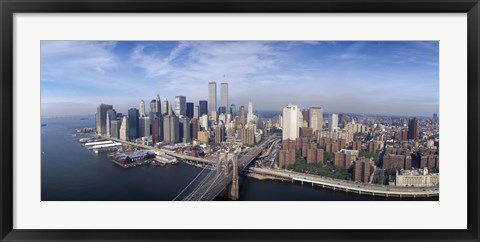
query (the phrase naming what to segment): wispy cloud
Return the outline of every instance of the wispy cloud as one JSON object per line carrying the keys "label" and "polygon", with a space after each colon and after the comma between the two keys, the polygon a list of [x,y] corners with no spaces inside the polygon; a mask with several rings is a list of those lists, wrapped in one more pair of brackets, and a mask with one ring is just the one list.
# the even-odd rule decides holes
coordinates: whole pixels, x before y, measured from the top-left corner
{"label": "wispy cloud", "polygon": [[401,114],[412,111],[410,107],[415,106],[419,113],[436,112],[438,108],[438,80],[438,42],[374,42],[316,41],[310,42],[288,41],[281,42],[257,41],[202,41],[116,42],[73,41],[43,41],[42,46],[42,102],[54,107],[54,103],[76,102],[83,107],[91,107],[100,102],[111,103],[122,112],[131,107],[137,107],[139,100],[153,98],[158,93],[172,101],[175,95],[186,95],[188,101],[198,101],[208,97],[207,83],[211,81],[228,81],[230,102],[244,106],[250,98],[257,109],[277,110],[289,102],[297,103],[303,107],[314,106],[323,106],[325,110],[343,112],[369,110],[386,113]]}

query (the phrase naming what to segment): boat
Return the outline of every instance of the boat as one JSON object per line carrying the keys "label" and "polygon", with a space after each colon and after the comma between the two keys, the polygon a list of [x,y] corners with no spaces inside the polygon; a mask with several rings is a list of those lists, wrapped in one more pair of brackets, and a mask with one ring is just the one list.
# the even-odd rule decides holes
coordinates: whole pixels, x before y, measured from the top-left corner
{"label": "boat", "polygon": [[47,124],[41,124],[42,127],[47,126]]}

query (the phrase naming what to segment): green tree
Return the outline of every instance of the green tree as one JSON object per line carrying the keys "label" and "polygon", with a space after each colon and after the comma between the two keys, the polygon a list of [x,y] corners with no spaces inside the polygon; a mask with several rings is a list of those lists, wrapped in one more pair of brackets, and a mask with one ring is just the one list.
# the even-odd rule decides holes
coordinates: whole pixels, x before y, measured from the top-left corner
{"label": "green tree", "polygon": [[385,170],[385,173],[388,175],[396,175],[397,168],[389,168]]}
{"label": "green tree", "polygon": [[343,167],[338,167],[334,170],[333,174],[333,178],[348,180],[351,180],[351,175],[348,171],[347,168]]}
{"label": "green tree", "polygon": [[332,155],[333,157],[332,153],[328,152],[324,152],[324,162],[331,161],[332,159]]}

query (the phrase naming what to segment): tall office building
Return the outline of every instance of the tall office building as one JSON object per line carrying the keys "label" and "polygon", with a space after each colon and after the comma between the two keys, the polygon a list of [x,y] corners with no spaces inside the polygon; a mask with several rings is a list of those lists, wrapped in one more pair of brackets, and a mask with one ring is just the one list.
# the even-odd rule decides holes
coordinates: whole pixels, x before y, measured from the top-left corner
{"label": "tall office building", "polygon": [[217,99],[216,86],[216,82],[209,82],[208,87],[208,115],[212,115],[210,114],[214,111],[217,111]]}
{"label": "tall office building", "polygon": [[218,124],[221,125],[225,125],[227,120],[225,119],[227,118],[225,114],[223,113],[221,113],[218,117]]}
{"label": "tall office building", "polygon": [[106,119],[107,117],[106,124],[106,135],[107,137],[111,137],[111,121],[116,119],[116,113],[115,109],[109,109],[108,111],[107,109],[107,114]]}
{"label": "tall office building", "polygon": [[189,143],[191,142],[190,123],[190,119],[187,117],[181,117],[179,120],[179,138],[182,143]]}
{"label": "tall office building", "polygon": [[109,109],[113,109],[113,105],[101,104],[97,107],[96,118],[96,128],[97,134],[102,135],[106,135],[107,133],[106,126],[107,112]]}
{"label": "tall office building", "polygon": [[159,118],[160,117],[161,117],[162,114],[161,101],[160,97],[157,93],[156,102],[156,112]]}
{"label": "tall office building", "polygon": [[156,115],[152,115],[150,119],[151,121],[151,129],[153,145],[155,146],[160,140],[159,136],[160,134],[159,128],[160,128],[159,122],[160,118]]}
{"label": "tall office building", "polygon": [[220,106],[225,107],[225,112],[222,113],[224,113],[228,112],[227,111],[228,106],[229,108],[228,101],[228,83],[221,83],[221,99]]}
{"label": "tall office building", "polygon": [[198,139],[198,131],[200,130],[199,127],[199,122],[197,118],[194,118],[190,120],[190,132],[192,139]]}
{"label": "tall office building", "polygon": [[194,111],[193,118],[194,118],[198,119],[200,116],[199,106],[197,105],[194,106]]}
{"label": "tall office building", "polygon": [[184,96],[176,96],[175,99],[175,113],[178,117],[179,116],[181,115],[186,116],[186,97]]}
{"label": "tall office building", "polygon": [[151,134],[151,121],[149,116],[139,117],[139,137],[149,137]]}
{"label": "tall office building", "polygon": [[156,113],[157,109],[157,101],[154,99],[153,98],[150,102],[149,109],[149,113]]}
{"label": "tall office building", "polygon": [[210,115],[209,116],[209,120],[210,120],[214,123],[216,123],[218,120],[217,113],[216,111],[212,111]]}
{"label": "tall office building", "polygon": [[115,119],[116,120],[111,120],[111,133],[110,137],[119,139],[120,138],[120,134],[119,133],[121,124],[121,120]]}
{"label": "tall office building", "polygon": [[301,111],[304,121],[305,119],[306,125],[305,127],[310,127],[310,109],[304,109]]}
{"label": "tall office building", "polygon": [[248,124],[254,120],[253,109],[253,105],[251,99],[248,104],[247,122],[247,124]]}
{"label": "tall office building", "polygon": [[330,114],[329,118],[329,122],[328,127],[329,127],[329,131],[334,131],[338,129],[338,114]]}
{"label": "tall office building", "polygon": [[218,144],[222,143],[225,139],[225,127],[220,125],[215,125],[214,127],[213,125],[214,137],[214,142]]}
{"label": "tall office building", "polygon": [[230,111],[229,109],[230,114],[234,117],[236,116],[237,112],[235,104],[231,104],[230,107]]}
{"label": "tall office building", "polygon": [[244,106],[240,106],[239,111],[240,124],[244,125],[245,123],[245,116],[244,111],[245,113]]}
{"label": "tall office building", "polygon": [[134,140],[140,136],[138,136],[139,128],[139,110],[135,108],[132,108],[128,110],[128,125],[129,131],[128,140]]}
{"label": "tall office building", "polygon": [[199,103],[199,115],[200,117],[205,114],[209,115],[208,114],[208,101],[204,100],[200,100]]}
{"label": "tall office building", "polygon": [[283,129],[282,136],[282,140],[296,140],[299,136],[299,117],[301,114],[297,106],[295,105],[289,105],[283,108],[282,131]]}
{"label": "tall office building", "polygon": [[339,124],[341,124],[341,127],[345,127],[347,123],[347,119],[346,114],[339,114]]}
{"label": "tall office building", "polygon": [[194,103],[188,102],[186,104],[186,116],[190,118],[190,119],[194,117]]}
{"label": "tall office building", "polygon": [[202,130],[207,130],[209,126],[208,123],[209,119],[208,121],[208,116],[209,115],[205,114],[201,116],[199,120],[200,126]]}
{"label": "tall office building", "polygon": [[162,115],[168,115],[169,113],[169,105],[168,101],[164,96],[164,100],[162,106]]}
{"label": "tall office building", "polygon": [[128,120],[127,116],[123,116],[122,121],[120,128],[119,135],[121,140],[126,141],[128,138]]}
{"label": "tall office building", "polygon": [[309,113],[309,119],[310,117],[309,123],[310,127],[314,133],[317,131],[322,131],[323,123],[323,109],[320,107],[311,107]]}
{"label": "tall office building", "polygon": [[145,105],[145,104],[144,100],[141,100],[140,105],[140,117],[142,117],[146,116]]}
{"label": "tall office building", "polygon": [[298,112],[299,112],[298,118],[298,122],[299,128],[305,127],[304,126],[304,121],[302,113],[299,108]]}
{"label": "tall office building", "polygon": [[218,109],[217,114],[225,114],[227,112],[227,108],[224,106],[219,106]]}
{"label": "tall office building", "polygon": [[107,112],[106,121],[106,135],[107,137],[111,137],[111,121],[110,116]]}
{"label": "tall office building", "polygon": [[415,118],[411,119],[410,119],[408,123],[408,134],[407,132],[408,139],[417,139],[418,135],[418,120]]}
{"label": "tall office building", "polygon": [[169,112],[171,114],[164,116],[163,120],[164,140],[166,143],[173,144],[178,143],[180,139],[179,138],[179,119],[171,109]]}

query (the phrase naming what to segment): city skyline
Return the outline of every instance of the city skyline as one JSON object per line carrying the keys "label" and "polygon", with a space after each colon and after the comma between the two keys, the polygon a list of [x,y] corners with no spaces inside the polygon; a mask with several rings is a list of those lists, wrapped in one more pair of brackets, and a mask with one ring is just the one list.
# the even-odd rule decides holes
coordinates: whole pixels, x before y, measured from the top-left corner
{"label": "city skyline", "polygon": [[429,116],[438,112],[438,42],[373,42],[369,41],[355,42],[285,42],[249,41],[235,42],[231,41],[213,42],[202,41],[190,42],[104,42],[82,41],[42,41],[42,116],[91,114],[98,103],[114,103],[118,112],[124,112],[133,107],[138,108],[141,98],[147,103],[159,94],[162,100],[166,97],[172,106],[176,96],[186,96],[186,102],[193,102],[198,106],[198,100],[209,100],[207,84],[213,81],[217,83],[217,102],[221,101],[220,84],[225,81],[229,86],[228,103],[245,107],[251,98],[256,110],[281,111],[289,102],[303,108],[318,106],[323,107],[325,113],[364,113],[406,116]]}

